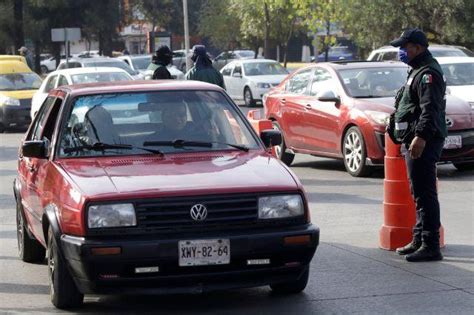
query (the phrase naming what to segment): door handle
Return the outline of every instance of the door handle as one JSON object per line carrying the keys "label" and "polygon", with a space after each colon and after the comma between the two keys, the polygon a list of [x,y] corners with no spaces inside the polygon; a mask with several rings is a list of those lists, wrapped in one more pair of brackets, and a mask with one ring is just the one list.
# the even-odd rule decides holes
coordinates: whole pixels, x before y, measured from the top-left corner
{"label": "door handle", "polygon": [[282,104],[286,104],[286,99],[284,98],[282,98],[281,101]]}
{"label": "door handle", "polygon": [[305,107],[307,110],[312,110],[313,109],[311,105],[312,104],[306,104]]}

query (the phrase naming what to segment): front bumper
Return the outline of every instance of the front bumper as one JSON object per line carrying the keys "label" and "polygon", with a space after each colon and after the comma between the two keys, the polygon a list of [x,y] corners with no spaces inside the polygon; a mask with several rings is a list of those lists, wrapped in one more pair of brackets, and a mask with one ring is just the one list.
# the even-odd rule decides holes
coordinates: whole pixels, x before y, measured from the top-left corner
{"label": "front bumper", "polygon": [[0,122],[3,126],[7,127],[14,126],[28,126],[31,122],[30,112],[31,106],[31,99],[26,99],[24,100],[20,100],[20,106],[14,106],[6,105],[0,106]]}
{"label": "front bumper", "polygon": [[[160,237],[140,237],[123,239],[115,238],[86,239],[64,235],[61,238],[61,249],[70,269],[72,275],[80,291],[87,294],[128,293],[140,294],[149,293],[195,293],[223,289],[252,287],[297,280],[307,269],[319,243],[319,229],[310,224],[303,226],[287,228],[283,230],[270,230],[253,233],[239,231],[223,234],[205,232],[201,234]],[[184,267],[179,267],[178,244],[179,240],[200,239],[230,239],[231,264],[223,265]],[[90,249],[98,247],[121,247],[121,254],[98,256],[93,256]],[[283,241],[286,236],[310,235],[310,242],[303,245],[285,245]],[[159,273],[135,274],[135,267],[159,266]],[[247,259],[270,259],[270,265],[247,265]]]}

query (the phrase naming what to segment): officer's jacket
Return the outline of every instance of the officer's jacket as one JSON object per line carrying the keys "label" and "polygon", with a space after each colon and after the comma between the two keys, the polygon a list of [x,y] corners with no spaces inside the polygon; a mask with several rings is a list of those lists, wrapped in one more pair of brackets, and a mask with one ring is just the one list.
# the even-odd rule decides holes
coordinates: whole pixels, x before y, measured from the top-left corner
{"label": "officer's jacket", "polygon": [[394,121],[394,135],[397,140],[404,143],[410,143],[415,136],[420,137],[427,141],[433,138],[445,138],[447,135],[447,129],[445,119],[446,99],[445,95],[446,89],[445,79],[441,67],[428,51],[427,51],[410,62],[412,69],[409,74],[405,86],[401,88],[396,98],[396,110],[392,118]]}
{"label": "officer's jacket", "polygon": [[225,85],[224,80],[222,74],[211,66],[212,67],[197,69],[194,65],[194,67],[190,69],[186,75],[186,79],[188,80],[192,80],[201,81],[217,85],[225,89]]}

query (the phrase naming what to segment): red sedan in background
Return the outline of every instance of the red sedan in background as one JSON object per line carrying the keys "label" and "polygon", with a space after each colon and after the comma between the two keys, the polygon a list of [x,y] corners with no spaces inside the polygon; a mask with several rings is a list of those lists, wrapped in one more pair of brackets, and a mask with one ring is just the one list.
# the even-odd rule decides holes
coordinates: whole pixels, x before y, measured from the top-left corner
{"label": "red sedan in background", "polygon": [[[281,84],[266,95],[263,101],[266,118],[272,120],[275,128],[282,132],[284,140],[276,151],[279,158],[288,166],[292,163],[295,153],[301,153],[343,159],[347,171],[353,176],[369,175],[372,166],[383,164],[384,154],[384,134],[389,115],[394,109],[394,97],[397,91],[405,82],[408,68],[400,62],[348,62],[346,63],[323,63],[300,69],[285,79]],[[448,95],[447,102],[447,120],[449,133],[441,161],[452,162],[460,170],[472,168],[474,164],[474,122],[472,110],[469,104],[456,97]]]}

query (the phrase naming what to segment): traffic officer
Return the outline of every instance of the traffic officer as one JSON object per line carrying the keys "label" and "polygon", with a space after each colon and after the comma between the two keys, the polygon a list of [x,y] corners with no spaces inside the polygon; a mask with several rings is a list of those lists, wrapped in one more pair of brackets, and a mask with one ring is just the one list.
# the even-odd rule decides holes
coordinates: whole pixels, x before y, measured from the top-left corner
{"label": "traffic officer", "polygon": [[195,65],[187,72],[186,77],[187,80],[194,80],[206,82],[217,85],[225,89],[225,85],[223,77],[221,73],[212,66],[212,62],[207,53],[205,45],[195,45],[193,48],[193,54],[191,58]]}
{"label": "traffic officer", "polygon": [[401,255],[406,255],[406,260],[411,262],[443,260],[440,250],[439,236],[440,222],[440,209],[437,192],[436,181],[436,164],[440,158],[447,132],[445,117],[446,99],[445,95],[446,89],[445,79],[441,67],[428,50],[428,43],[426,35],[418,28],[406,29],[399,38],[391,42],[392,46],[399,47],[399,59],[411,67],[406,83],[400,90],[396,98],[396,111],[392,114],[388,132],[394,140],[402,144],[409,176],[412,194],[416,204],[416,224],[413,230],[413,239],[409,244],[396,250]]}
{"label": "traffic officer", "polygon": [[154,56],[153,54],[152,60],[145,73],[145,79],[150,80],[148,79],[153,79],[157,80],[162,79],[172,79],[171,75],[167,68],[167,67],[172,61],[173,53],[168,46],[162,44],[156,51]]}

